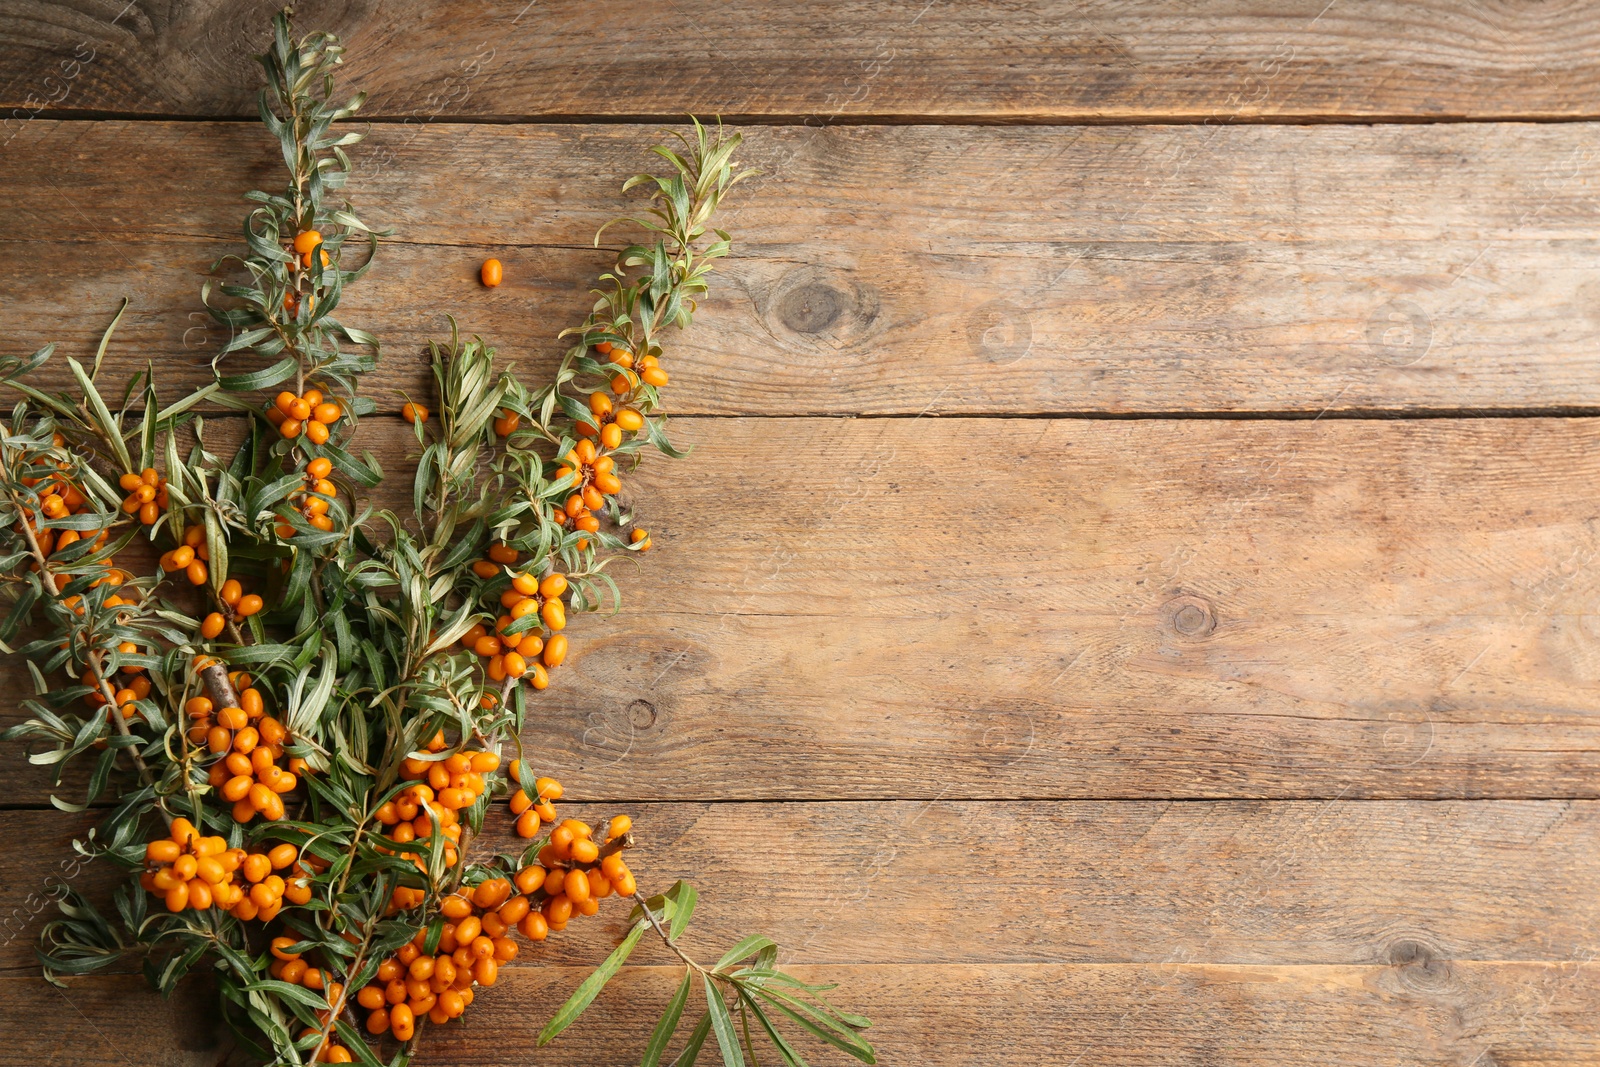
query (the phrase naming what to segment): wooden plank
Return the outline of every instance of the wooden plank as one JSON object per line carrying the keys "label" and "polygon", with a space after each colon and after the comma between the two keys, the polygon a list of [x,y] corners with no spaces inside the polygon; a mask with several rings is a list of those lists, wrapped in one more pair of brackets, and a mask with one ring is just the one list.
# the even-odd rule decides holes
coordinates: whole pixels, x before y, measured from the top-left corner
{"label": "wooden plank", "polygon": [[[946,414],[1231,411],[1305,412],[1600,407],[1600,277],[1592,223],[1600,124],[1431,126],[751,129],[749,161],[765,170],[730,209],[737,245],[699,324],[668,353],[678,410],[720,414]],[[351,192],[371,222],[398,227],[371,276],[349,290],[341,317],[377,332],[390,356],[372,390],[389,404],[425,376],[413,353],[454,315],[529,370],[545,369],[560,351],[554,335],[579,316],[604,255],[588,249],[597,225],[635,202],[618,194],[619,177],[642,166],[653,127],[376,126]],[[200,272],[240,246],[241,190],[278,181],[276,154],[255,125],[34,121],[19,132],[0,171],[0,270],[13,280],[0,319],[8,353],[60,340],[64,352],[87,356],[121,296],[134,300],[107,366],[125,372],[156,355],[168,380],[196,382],[226,338],[199,309]],[[507,263],[506,284],[489,292],[476,283],[477,265],[490,254]]]}
{"label": "wooden plank", "polygon": [[[1231,0],[1175,5],[1154,2],[909,4],[864,0],[818,6],[740,0],[693,12],[664,1],[493,5],[476,0],[434,3],[413,0],[374,7],[301,3],[299,27],[337,30],[351,49],[345,84],[374,93],[366,113],[419,122],[450,118],[607,117],[695,113],[830,121],[1193,122],[1489,118],[1594,116],[1600,22],[1585,4],[1550,5],[1535,10],[1431,0],[1331,4],[1312,0],[1263,7]],[[275,2],[187,2],[150,10],[79,0],[72,4],[12,3],[0,25],[0,103],[14,110],[252,116],[260,74],[249,58],[264,47]]]}
{"label": "wooden plank", "polygon": [[[618,575],[626,593],[623,614],[574,621],[571,657],[525,736],[590,799],[782,799],[1138,797],[1596,797],[1600,772],[1593,606],[1600,595],[1600,534],[1593,508],[1572,493],[1600,476],[1600,428],[1592,420],[1224,421],[681,419],[673,435],[696,452],[684,462],[653,461],[624,479],[625,501],[659,537],[658,550]],[[368,440],[392,473],[404,467],[399,420],[371,420]]]}
{"label": "wooden plank", "polygon": [[[1456,1067],[1468,1063],[1542,1067],[1592,1062],[1600,1053],[1592,1019],[1600,1005],[1590,963],[1470,963],[1416,958],[1365,967],[1198,965],[1181,961],[1135,965],[892,965],[795,968],[806,981],[836,981],[848,1006],[871,1016],[879,1062],[980,1067],[1076,1064],[1080,1067],[1117,1067],[1137,1063],[1188,1063],[1242,1067],[1278,1067],[1285,1063],[1359,1063],[1373,1067]],[[128,978],[71,979],[64,993],[35,980],[0,978],[9,1009],[0,1054],[2,1067],[68,1062],[85,1067],[145,1062],[210,1067],[227,1048],[224,1037],[209,1028],[198,992],[166,1004]],[[487,1067],[534,1054],[537,1031],[586,972],[577,968],[510,966],[502,970],[500,982],[476,1000],[464,1023],[424,1031],[416,1061],[436,1067]],[[678,967],[626,967],[579,1021],[537,1056],[540,1063],[561,1067],[637,1060],[654,1019],[674,990]],[[58,1058],[64,1039],[60,1030],[20,1024],[47,1011],[75,1023],[68,1061]],[[855,1062],[802,1038],[799,1050],[818,1065]]]}
{"label": "wooden plank", "polygon": [[[1587,845],[1600,827],[1600,803],[1589,801],[1020,802],[862,802],[858,803],[631,803],[570,806],[570,815],[590,820],[626,811],[634,816],[639,846],[628,857],[646,890],[657,891],[684,877],[702,892],[691,944],[710,954],[753,931],[773,937],[793,962],[812,964],[1190,963],[1368,965],[1420,953],[1444,960],[1531,961],[1580,958],[1600,917],[1600,868]],[[0,972],[32,973],[36,931],[54,910],[43,905],[43,890],[55,878],[103,901],[120,874],[102,861],[71,867],[67,840],[93,820],[53,811],[0,811],[4,839],[31,843],[0,858]],[[595,921],[579,923],[531,959],[543,965],[575,965],[598,956],[625,931],[627,908],[611,903]],[[481,851],[519,851],[503,806],[495,807]]]}

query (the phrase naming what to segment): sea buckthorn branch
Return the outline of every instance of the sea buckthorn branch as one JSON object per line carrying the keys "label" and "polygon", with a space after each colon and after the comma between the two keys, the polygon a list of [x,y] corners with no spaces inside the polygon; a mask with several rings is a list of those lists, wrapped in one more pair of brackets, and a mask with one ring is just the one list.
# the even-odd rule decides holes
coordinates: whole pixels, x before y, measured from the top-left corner
{"label": "sea buckthorn branch", "polygon": [[[343,49],[330,33],[314,33],[294,43],[286,11],[275,17],[273,46],[260,58],[269,83],[259,96],[259,114],[268,131],[278,138],[290,173],[290,184],[282,195],[251,191],[246,198],[262,205],[248,217],[243,231],[250,251],[245,257],[224,257],[241,263],[251,275],[252,285],[224,285],[220,291],[239,302],[233,308],[209,308],[217,321],[238,331],[217,358],[244,351],[267,357],[288,353],[271,366],[218,379],[220,387],[233,392],[254,392],[295,378],[297,396],[304,396],[306,375],[314,373],[351,391],[351,376],[373,369],[376,363],[376,339],[331,318],[346,284],[360,277],[370,265],[378,234],[368,229],[348,206],[328,208],[324,194],[344,188],[351,167],[344,148],[363,139],[359,132],[335,134],[331,125],[354,114],[366,99],[363,92],[342,105],[333,104],[334,70],[342,61]],[[367,234],[370,257],[360,268],[347,272],[340,263],[343,245],[354,234]],[[340,338],[374,349],[372,354],[348,354],[339,347]]]}
{"label": "sea buckthorn branch", "polygon": [[[90,509],[94,490],[84,493],[84,467],[65,449],[66,441],[48,417],[38,423],[32,436],[24,431],[8,435],[0,449],[0,481],[5,483],[11,549],[6,562],[30,561],[27,569],[12,578],[24,584],[2,630],[10,638],[25,621],[33,604],[42,599],[67,637],[46,661],[46,670],[77,660],[85,666],[80,694],[100,703],[125,744],[109,745],[101,730],[89,730],[94,720],[66,729],[70,721],[48,713],[5,732],[4,737],[51,737],[63,746],[51,754],[60,769],[90,742],[105,748],[85,803],[92,802],[108,775],[116,752],[126,750],[142,782],[151,787],[157,782],[139,749],[147,740],[134,735],[128,722],[150,690],[149,678],[139,678],[137,689],[117,690],[109,680],[118,669],[142,672],[145,665],[123,661],[137,647],[129,639],[139,635],[114,612],[131,602],[105,591],[122,586],[122,574],[109,568],[110,554],[96,550],[107,541],[116,514]],[[47,639],[21,648],[23,654],[43,652],[51,644]],[[46,710],[34,700],[26,705],[37,713]],[[53,797],[57,806],[82,809]],[[97,530],[96,538],[80,536]]]}
{"label": "sea buckthorn branch", "polygon": [[[344,287],[369,268],[344,269],[343,244],[368,230],[349,208],[325,203],[350,172],[343,148],[358,138],[332,129],[361,103],[332,104],[340,45],[326,33],[294,41],[281,15],[266,57],[261,119],[281,145],[290,180],[283,194],[251,193],[243,256],[227,257],[247,278],[219,289],[229,304],[208,307],[235,334],[216,356],[217,381],[163,408],[147,369],[114,415],[95,385],[105,341],[90,372],[72,363],[81,396],[54,397],[15,380],[50,354],[0,364],[25,399],[0,447],[0,573],[9,569],[18,603],[0,626],[3,643],[43,604],[46,634],[23,646],[41,693],[30,722],[8,734],[46,739],[57,767],[102,742],[88,799],[112,787],[120,798],[112,817],[76,847],[127,867],[134,882],[115,894],[117,926],[75,895],[42,937],[47,976],[87,973],[133,951],[165,992],[203,960],[217,967],[224,1017],[246,1051],[270,1063],[357,1062],[410,1061],[422,1029],[456,1019],[522,950],[639,888],[623,854],[636,843],[630,818],[621,814],[596,827],[557,814],[561,783],[535,772],[519,734],[567,652],[567,615],[620,601],[606,566],[652,545],[619,502],[622,469],[650,446],[674,456],[659,409],[665,328],[686,326],[728,234],[706,229],[722,195],[744,175],[731,160],[740,138],[696,124],[680,150],[657,149],[674,173],[628,180],[651,190],[650,242],[621,249],[552,384],[531,392],[478,337],[431,346],[439,420],[410,397],[403,410],[420,446],[410,517],[362,507],[359,495],[382,481],[377,462],[350,452],[359,418],[374,411],[355,384],[376,363],[376,341],[332,318]],[[626,940],[552,1019],[548,1040],[590,1004],[648,929],[655,930],[705,983],[708,1010],[690,1046],[715,1030],[725,1058],[743,1055],[729,1012],[737,1010],[752,1061],[751,1033],[765,1031],[786,1061],[790,1051],[756,1005],[775,948],[704,969],[676,947],[694,895],[683,885],[641,904]],[[506,796],[523,851],[475,858],[494,796]],[[225,461],[197,412],[203,400],[245,415],[242,442]],[[166,546],[154,575],[134,576],[109,558],[140,532]],[[130,748],[145,784],[130,788],[112,772],[120,749]],[[83,666],[78,685],[49,691],[44,672]],[[140,820],[155,811],[169,821],[164,835],[141,841]],[[54,710],[82,697],[97,709],[80,723]],[[658,1062],[678,1017],[651,1039]],[[517,756],[502,767],[503,736]],[[177,438],[193,433],[186,461]]]}

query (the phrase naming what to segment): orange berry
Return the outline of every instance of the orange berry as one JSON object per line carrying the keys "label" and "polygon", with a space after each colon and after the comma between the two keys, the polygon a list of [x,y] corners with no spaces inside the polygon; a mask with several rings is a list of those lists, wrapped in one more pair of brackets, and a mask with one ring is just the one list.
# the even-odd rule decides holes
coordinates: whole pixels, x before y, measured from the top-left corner
{"label": "orange berry", "polygon": [[307,475],[314,479],[326,479],[332,471],[331,461],[325,457],[318,457],[310,462],[306,469]]}
{"label": "orange berry", "polygon": [[543,941],[548,935],[549,927],[544,915],[537,911],[532,911],[519,922],[518,929],[524,936],[533,941]]}
{"label": "orange berry", "polygon": [[487,287],[497,287],[503,279],[503,266],[498,259],[490,258],[483,263],[480,269],[480,278],[483,285]]}
{"label": "orange berry", "polygon": [[242,595],[242,587],[236,579],[229,579],[223,583],[219,593],[220,600],[231,606],[235,606],[240,602]]}
{"label": "orange berry", "polygon": [[568,649],[568,642],[566,636],[558,633],[553,635],[545,646],[542,657],[545,666],[552,668],[560,666],[565,660]]}
{"label": "orange berry", "polygon": [[408,423],[419,424],[427,420],[429,413],[425,407],[408,401],[402,408],[401,415]]}
{"label": "orange berry", "polygon": [[486,987],[494,985],[498,976],[498,962],[490,955],[477,960],[472,969],[473,976],[478,984]]}
{"label": "orange berry", "polygon": [[295,251],[303,255],[310,252],[322,243],[323,239],[319,231],[311,229],[299,232],[294,239],[293,246]]}
{"label": "orange berry", "polygon": [[262,598],[254,594],[249,594],[240,598],[235,608],[237,614],[242,617],[249,617],[261,611],[264,605]]}
{"label": "orange berry", "polygon": [[322,445],[328,441],[330,433],[327,425],[319,421],[312,421],[305,424],[305,432],[307,439],[316,445]]}
{"label": "orange berry", "polygon": [[[342,415],[342,408],[337,402],[322,402],[316,404],[312,411],[312,417],[315,421],[325,424],[331,424],[337,421]],[[316,475],[316,477],[326,477],[324,475]]]}
{"label": "orange berry", "polygon": [[287,418],[277,426],[281,436],[286,439],[293,439],[298,437],[302,430],[302,423],[298,420]]}

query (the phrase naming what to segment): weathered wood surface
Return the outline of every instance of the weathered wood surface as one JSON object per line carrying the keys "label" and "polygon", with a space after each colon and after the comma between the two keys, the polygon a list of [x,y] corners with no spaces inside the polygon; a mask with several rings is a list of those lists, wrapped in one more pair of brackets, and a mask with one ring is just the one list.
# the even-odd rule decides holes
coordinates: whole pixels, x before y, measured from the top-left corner
{"label": "weathered wood surface", "polygon": [[[1258,966],[1172,962],[1130,965],[892,965],[795,968],[808,981],[834,980],[852,991],[852,1006],[871,1014],[880,1063],[965,1067],[1124,1067],[1129,1064],[1203,1064],[1221,1067],[1281,1067],[1285,1064],[1361,1064],[1365,1067],[1459,1067],[1464,1064],[1539,1067],[1592,1063],[1600,1053],[1592,1019],[1600,1004],[1591,962],[1452,962],[1420,955],[1368,966]],[[530,1060],[557,1067],[638,1062],[650,1023],[664,1007],[681,972],[676,966],[626,967],[582,1018],[548,1048],[535,1051],[536,1033],[587,971],[512,965],[474,1004],[468,1022],[427,1029],[419,1043],[419,1064],[495,1067]],[[36,979],[0,978],[6,1000],[61,1019],[61,1027],[16,1026],[0,1048],[2,1067],[72,1064],[76,1067],[125,1067],[129,1062],[214,1067],[229,1046],[210,1024],[205,998],[187,990],[168,1003],[140,988],[139,978],[72,979],[63,993]],[[813,1063],[850,1063],[843,1055],[801,1038],[796,1045]]]}
{"label": "weathered wood surface", "polygon": [[[1600,427],[1577,419],[1243,421],[922,419],[678,419],[674,436],[695,451],[682,462],[653,457],[624,481],[625,499],[658,538],[657,550],[616,574],[626,597],[622,615],[580,617],[570,629],[574,651],[526,734],[584,797],[646,799],[1184,797],[1594,797],[1600,789],[1600,668],[1595,637],[1600,545],[1595,508],[1573,489],[1595,481]],[[405,470],[402,424],[390,418],[364,424],[388,471]],[[42,798],[40,775],[18,770],[11,799]],[[387,500],[407,507],[403,479]]]}
{"label": "weathered wood surface", "polygon": [[[1593,206],[1600,191],[1600,124],[1439,126],[1031,128],[874,127],[752,129],[747,159],[768,173],[741,189],[729,212],[737,253],[719,274],[699,327],[672,343],[673,403],[684,411],[724,414],[1014,414],[1506,409],[1600,407],[1600,289]],[[340,317],[377,333],[389,355],[370,389],[387,403],[422,386],[426,368],[414,354],[454,316],[534,374],[552,365],[559,331],[579,318],[605,256],[590,246],[598,225],[637,203],[619,194],[620,179],[645,165],[652,126],[374,126],[350,191],[370,222],[398,227],[371,276],[349,289]],[[107,361],[116,373],[156,360],[169,382],[201,382],[226,335],[200,310],[201,271],[241,246],[242,189],[279,183],[277,153],[256,125],[32,121],[16,132],[0,175],[0,273],[9,279],[0,324],[7,354],[53,342],[86,359],[122,296],[133,300]],[[506,284],[491,293],[476,282],[477,265],[491,253],[506,262]]]}
{"label": "weathered wood surface", "polygon": [[[659,549],[622,574],[626,613],[574,621],[574,653],[525,738],[587,813],[632,810],[646,846],[634,859],[649,886],[689,875],[705,893],[693,936],[707,951],[752,928],[777,935],[794,962],[873,1018],[882,1062],[937,1065],[1332,1064],[1545,1067],[1600,1061],[1594,957],[1600,781],[1600,518],[1590,501],[1600,437],[1592,419],[1459,417],[1600,411],[1600,292],[1594,231],[1600,122],[1448,124],[1455,119],[1600,120],[1600,15],[1592,5],[1307,0],[1290,5],[845,2],[823,4],[343,2],[299,4],[302,28],[334,27],[352,47],[345,83],[373,90],[351,195],[370,221],[400,229],[342,314],[385,340],[385,363],[367,389],[388,409],[426,381],[417,350],[453,313],[534,378],[547,370],[605,255],[589,246],[656,126],[687,111],[755,124],[745,158],[762,169],[727,218],[738,244],[696,329],[669,351],[672,403],[689,461],[655,461],[625,483]],[[279,183],[277,155],[253,123],[170,120],[250,117],[270,2],[0,4],[0,356],[51,342],[84,359],[121,296],[132,297],[107,373],[155,362],[173,389],[199,382],[223,336],[198,311],[202,271],[238,245],[243,189]],[[131,974],[44,985],[28,955],[51,876],[103,895],[113,871],[75,868],[65,845],[92,817],[42,809],[45,779],[13,748],[1,753],[0,1065],[216,1064],[228,1054],[201,989],[161,1002]],[[535,1053],[536,1030],[621,932],[616,908],[507,970],[462,1026],[427,1034],[421,1063],[633,1063],[676,975],[653,944],[557,1046]],[[1016,416],[1220,413],[1305,415],[1309,421],[1099,421]],[[396,423],[374,418],[368,441],[392,472],[405,466]],[[485,292],[474,273],[489,254],[506,261],[507,284]],[[1389,422],[1321,418],[1371,412],[1458,417]],[[1248,125],[1377,120],[1402,126]]]}
{"label": "weathered wood surface", "polygon": [[[1380,965],[1418,954],[1454,961],[1577,960],[1589,947],[1600,915],[1589,845],[1600,826],[1600,805],[1592,801],[1345,801],[1284,802],[1110,802],[630,803],[563,806],[563,811],[587,821],[626,811],[634,816],[639,845],[628,857],[647,890],[688,877],[702,893],[690,943],[711,956],[752,930],[773,936],[793,962],[808,964],[1121,964]],[[52,913],[44,894],[64,883],[101,898],[121,873],[103,861],[70,867],[68,842],[94,820],[47,811],[0,811],[0,835],[37,846],[6,853],[0,866],[0,972],[33,972],[32,937]],[[627,909],[611,901],[601,916],[580,922],[524,959],[529,963],[575,966],[599,957],[625,932]],[[482,847],[493,852],[521,849],[498,805]]]}
{"label": "weathered wood surface", "polygon": [[[1568,118],[1598,114],[1600,25],[1592,6],[1572,1],[1534,6],[1437,0],[1300,0],[1266,7],[1228,0],[1193,3],[902,3],[862,0],[824,4],[778,4],[747,0],[693,9],[671,2],[342,2],[299,3],[301,29],[335,27],[351,48],[347,80],[374,93],[367,113],[412,121],[702,114],[836,121],[1198,122],[1488,118]],[[0,18],[0,105],[22,111],[253,116],[258,72],[249,57],[263,49],[275,0],[183,2],[150,9],[113,0],[12,0]]]}

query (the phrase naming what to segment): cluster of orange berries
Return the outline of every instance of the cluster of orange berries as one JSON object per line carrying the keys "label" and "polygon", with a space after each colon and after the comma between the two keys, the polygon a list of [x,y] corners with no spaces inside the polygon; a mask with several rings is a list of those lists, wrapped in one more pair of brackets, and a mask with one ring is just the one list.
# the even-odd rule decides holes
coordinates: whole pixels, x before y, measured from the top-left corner
{"label": "cluster of orange berries", "polygon": [[209,550],[207,544],[203,525],[191,524],[184,530],[181,542],[177,547],[162,554],[159,563],[164,572],[170,573],[182,571],[192,585],[204,585],[208,577]]}
{"label": "cluster of orange berries", "polygon": [[605,497],[620,492],[621,483],[615,472],[616,462],[613,456],[599,454],[592,439],[583,438],[566,455],[554,475],[558,479],[571,475],[576,476],[572,494],[567,500],[569,513],[573,495],[578,497],[581,505],[592,512],[601,510],[605,503]]}
{"label": "cluster of orange berries", "polygon": [[542,917],[532,911],[527,896],[514,895],[510,880],[491,877],[467,892],[456,892],[442,901],[440,910],[445,920],[432,954],[427,953],[428,928],[379,965],[374,982],[362,988],[356,995],[357,1004],[368,1011],[365,1026],[370,1035],[389,1033],[402,1042],[413,1037],[416,1020],[425,1016],[438,1025],[460,1016],[473,1001],[473,985],[492,986],[497,981],[499,965],[517,957],[519,945],[507,935],[518,925],[529,938],[541,939],[549,933]]}
{"label": "cluster of orange berries", "polygon": [[[540,777],[535,780],[536,801],[529,797],[520,784],[509,799],[509,807],[512,814],[517,816],[515,831],[521,838],[532,838],[537,836],[543,823],[553,823],[556,818],[555,800],[561,799],[563,788],[558,780],[548,777]],[[513,783],[520,779],[520,760],[513,760],[511,766],[511,776]]]}
{"label": "cluster of orange berries", "polygon": [[654,355],[646,355],[636,360],[632,352],[613,345],[609,342],[601,342],[595,346],[599,353],[608,357],[608,361],[619,368],[611,382],[612,391],[620,396],[630,393],[641,381],[653,387],[662,387],[668,384],[669,377],[659,364],[659,360]]}
{"label": "cluster of orange berries", "polygon": [[145,468],[141,473],[124,473],[119,480],[119,486],[127,494],[121,506],[127,515],[136,515],[143,525],[152,525],[157,521],[162,510],[168,506],[167,481],[153,468]]}
{"label": "cluster of orange berries", "polygon": [[240,581],[230,578],[224,582],[217,595],[227,613],[211,612],[201,621],[200,634],[206,640],[213,640],[220,634],[229,621],[237,621],[259,613],[264,607],[264,601],[258,594],[244,594]]}
{"label": "cluster of orange berries", "polygon": [[[135,702],[148,696],[152,686],[149,678],[141,673],[134,673],[125,685],[121,685],[114,690],[115,704],[124,719],[132,719],[136,711]],[[97,689],[86,696],[86,701],[92,706],[99,706],[106,703],[105,695]],[[92,672],[85,672],[80,680],[83,685],[97,686]],[[124,669],[133,673],[139,669],[130,667]]]}
{"label": "cluster of orange berries", "polygon": [[574,914],[597,914],[599,900],[614,893],[631,896],[637,887],[620,854],[632,820],[621,815],[609,823],[605,856],[588,826],[576,820],[565,820],[552,831],[551,841],[540,853],[540,862],[519,870],[513,878],[488,878],[470,890],[447,896],[439,909],[445,920],[431,954],[428,949],[428,929],[420,930],[413,940],[380,964],[374,981],[357,992],[356,1001],[367,1012],[366,1031],[374,1035],[392,1033],[398,1040],[410,1040],[417,1020],[424,1016],[439,1025],[461,1016],[473,1000],[474,985],[491,986],[497,981],[500,965],[517,957],[519,946],[509,933],[514,929],[532,941],[544,941],[550,932],[563,930]]}
{"label": "cluster of orange berries", "polygon": [[[47,519],[58,519],[81,512],[88,503],[88,498],[65,475],[69,465],[61,462],[58,466],[59,473],[38,477],[23,477],[23,484],[36,490],[40,499],[40,512]],[[77,531],[37,530],[33,523],[36,515],[30,510],[27,517],[44,554],[49,555],[52,551],[66,547],[81,538]],[[63,447],[66,439],[57,432],[53,437],[56,447]],[[100,537],[102,541],[108,536],[103,531]]]}
{"label": "cluster of orange berries", "polygon": [[[39,545],[41,553],[47,557],[64,550],[83,539],[85,535],[75,530],[38,529],[33,514],[29,511],[25,520]],[[48,492],[43,494],[42,507],[47,518],[55,518],[79,513],[83,510],[85,501],[81,493],[74,486],[66,485],[61,492]],[[91,583],[91,587],[108,584],[119,586],[130,576],[115,568],[112,560],[108,558],[100,564],[106,568],[105,576]],[[109,540],[110,530],[102,530],[97,534],[90,534],[94,539],[91,551],[97,551]],[[66,600],[69,606],[78,605],[78,598],[74,596]],[[29,568],[36,571],[39,564],[33,563]],[[83,615],[83,610],[79,607],[76,614]],[[117,606],[108,599],[107,606]]]}
{"label": "cluster of orange berries", "polygon": [[[328,514],[331,500],[337,496],[337,488],[329,478],[333,471],[333,463],[326,457],[318,457],[309,461],[304,474],[305,488],[291,495],[289,501],[311,525],[319,531],[328,532],[334,528],[334,522]],[[293,537],[296,532],[293,526],[280,515],[280,521],[275,528],[278,536],[285,539]]]}
{"label": "cluster of orange berries", "polygon": [[185,710],[191,722],[188,735],[192,743],[205,745],[210,754],[219,757],[209,768],[208,781],[232,807],[234,821],[246,824],[258,815],[269,822],[281,819],[285,812],[282,796],[298,786],[298,777],[307,770],[303,759],[290,758],[287,771],[277,765],[283,756],[287,730],[278,719],[265,714],[261,693],[249,685],[249,677],[239,671],[228,677],[239,690],[240,707],[215,708],[210,696],[195,696],[186,701]]}
{"label": "cluster of orange berries", "polygon": [[[488,786],[483,775],[493,773],[500,765],[500,755],[487,751],[458,751],[441,760],[427,760],[408,756],[401,764],[400,777],[415,782],[378,808],[374,818],[388,829],[386,834],[392,842],[403,845],[432,835],[432,815],[437,815],[445,842],[446,866],[455,866],[459,859],[457,848],[461,833],[459,812],[473,804]],[[417,905],[416,892],[400,887],[391,900],[391,909],[396,911]],[[428,745],[430,752],[442,751],[446,744],[440,733]],[[421,866],[425,863],[417,853],[405,853]]]}
{"label": "cluster of orange berries", "polygon": [[[323,243],[323,236],[318,230],[310,229],[298,233],[294,239],[293,246],[298,258],[295,264],[296,269],[310,269],[313,264],[313,256],[317,254]],[[326,268],[331,262],[326,250],[320,250],[321,265]]]}
{"label": "cluster of orange berries", "polygon": [[[549,685],[548,671],[563,664],[568,651],[568,640],[560,631],[566,627],[566,608],[561,598],[569,586],[564,574],[552,573],[541,578],[525,572],[513,576],[511,587],[500,595],[500,604],[507,612],[499,616],[492,633],[482,624],[477,624],[462,637],[463,647],[488,660],[486,672],[493,681],[529,676],[533,688],[541,690]],[[476,561],[473,565],[474,574],[487,579],[500,574],[502,567],[515,566],[521,554],[509,546],[498,543],[490,546],[488,559]],[[530,629],[519,633],[506,633],[513,623],[535,612],[550,632],[548,636]]]}
{"label": "cluster of orange berries", "polygon": [[552,828],[548,842],[538,851],[535,863],[519,870],[513,879],[519,891],[538,903],[538,912],[549,930],[562,931],[573,915],[595,915],[599,900],[614,894],[631,897],[637,889],[636,880],[620,854],[627,843],[632,820],[624,814],[610,819],[603,844],[595,842],[591,827],[579,820],[565,819]]}
{"label": "cluster of orange berries", "polygon": [[[298,943],[295,937],[279,936],[270,941],[269,950],[274,959],[268,970],[272,977],[322,994],[328,1008],[315,1012],[319,1025],[326,1027],[336,1010],[342,1010],[344,987],[341,983],[329,980],[328,974],[319,968],[310,966],[292,947]],[[354,1058],[347,1047],[333,1043],[326,1043],[316,1052],[315,1061],[321,1063],[352,1063]],[[309,1027],[301,1031],[300,1038],[316,1035],[323,1032]],[[353,941],[353,935],[346,934],[346,938]]]}
{"label": "cluster of orange berries", "polygon": [[329,441],[330,427],[343,416],[343,410],[337,401],[327,400],[319,389],[312,388],[299,396],[287,391],[280,392],[265,413],[284,439],[296,439],[303,433],[312,444],[320,445]]}
{"label": "cluster of orange berries", "polygon": [[623,432],[636,432],[643,428],[645,418],[638,410],[630,406],[617,408],[605,393],[595,392],[589,397],[589,404],[594,423],[578,422],[576,429],[579,436],[589,438],[598,437],[602,446],[608,449],[615,449],[621,445]]}
{"label": "cluster of orange berries", "polygon": [[[181,817],[173,820],[169,837],[148,842],[145,855],[147,865],[139,880],[146,891],[163,896],[168,911],[203,910],[216,906],[229,911],[239,919],[267,921],[277,916],[285,900],[300,905],[310,900],[309,870],[297,864],[300,855],[292,844],[280,844],[263,853],[250,853],[241,848],[229,849],[221,836],[201,836],[191,821]],[[291,868],[288,879],[272,872]]]}
{"label": "cluster of orange berries", "polygon": [[[64,474],[69,468],[66,463],[58,463],[58,472],[41,477],[25,476],[22,483],[37,492],[40,500],[39,513],[27,509],[16,529],[22,533],[24,522],[43,555],[48,557],[81,541],[85,535],[75,530],[38,529],[37,518],[57,519],[83,512],[89,500]],[[166,503],[165,483],[153,468],[140,475],[124,475],[122,484],[126,490],[133,480],[140,490],[129,494],[135,505],[131,510],[125,501],[124,510],[131,514],[137,513],[146,524],[155,522]],[[106,678],[122,716],[129,720],[135,713],[134,702],[148,696],[152,686],[142,667],[130,665],[121,668],[127,679]],[[94,669],[83,671],[79,682],[91,689],[84,701],[94,708],[108,703]],[[107,559],[101,562],[106,572],[89,584],[92,589],[106,584],[119,588],[129,576]],[[85,616],[87,608],[79,594],[66,597],[62,603],[77,616]],[[134,601],[113,593],[102,602],[106,609],[132,605]],[[109,538],[109,529],[95,534],[92,548],[97,551]],[[47,590],[57,592],[59,579],[51,572],[44,576]],[[138,647],[126,640],[117,646],[120,653],[137,653]],[[59,449],[65,446],[65,437],[57,431],[51,443]],[[37,561],[29,569],[39,570]],[[151,511],[143,511],[147,503]]]}

